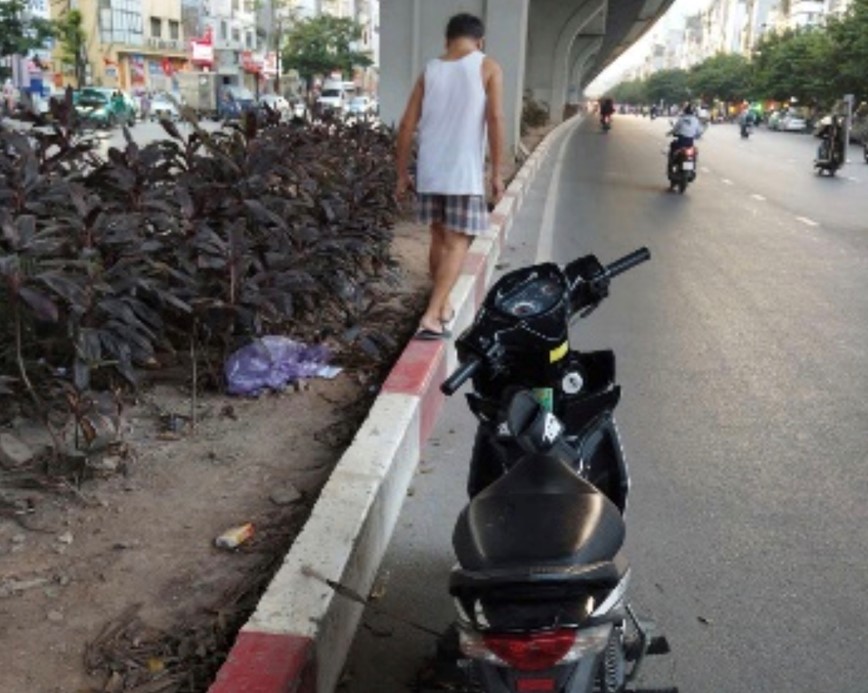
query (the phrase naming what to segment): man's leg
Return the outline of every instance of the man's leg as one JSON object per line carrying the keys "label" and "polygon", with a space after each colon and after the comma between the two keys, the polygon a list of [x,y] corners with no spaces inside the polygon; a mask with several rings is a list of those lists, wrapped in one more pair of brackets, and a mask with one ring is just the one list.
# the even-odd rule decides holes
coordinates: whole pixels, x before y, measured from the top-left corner
{"label": "man's leg", "polygon": [[442,237],[443,249],[438,261],[434,278],[434,285],[427,309],[420,322],[421,327],[438,333],[443,330],[441,319],[447,317],[450,310],[449,301],[449,295],[459,276],[467,252],[472,240],[471,236],[444,228]]}
{"label": "man's leg", "polygon": [[431,241],[429,249],[429,275],[432,281],[436,278],[437,271],[445,251],[445,229],[442,222],[434,222],[430,225]]}

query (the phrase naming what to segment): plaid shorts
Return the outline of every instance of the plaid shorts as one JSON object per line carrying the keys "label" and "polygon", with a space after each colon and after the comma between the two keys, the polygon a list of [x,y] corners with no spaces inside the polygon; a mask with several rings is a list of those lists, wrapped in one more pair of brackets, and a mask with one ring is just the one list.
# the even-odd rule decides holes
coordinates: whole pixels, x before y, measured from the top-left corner
{"label": "plaid shorts", "polygon": [[485,200],[483,196],[477,195],[447,195],[423,193],[418,195],[417,202],[417,218],[419,222],[428,225],[435,223],[442,224],[445,228],[468,235],[476,235],[487,231],[489,227],[489,219]]}

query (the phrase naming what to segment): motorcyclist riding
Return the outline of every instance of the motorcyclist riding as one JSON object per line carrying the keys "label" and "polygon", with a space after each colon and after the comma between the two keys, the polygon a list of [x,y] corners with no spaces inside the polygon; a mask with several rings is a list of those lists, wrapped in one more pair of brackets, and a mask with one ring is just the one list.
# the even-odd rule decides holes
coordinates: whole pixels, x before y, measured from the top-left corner
{"label": "motorcyclist riding", "polygon": [[684,108],[681,115],[674,125],[670,133],[675,137],[670,144],[669,159],[669,166],[671,167],[675,152],[681,149],[692,147],[695,139],[701,136],[703,130],[700,121],[695,115],[693,105],[687,104]]}
{"label": "motorcyclist riding", "polygon": [[825,116],[820,122],[815,135],[822,140],[818,150],[817,163],[826,164],[838,168],[844,162],[845,149],[844,145],[845,129],[840,115]]}
{"label": "motorcyclist riding", "polygon": [[600,119],[601,125],[605,125],[607,119],[611,120],[611,118],[615,111],[614,101],[610,98],[604,98],[600,105]]}
{"label": "motorcyclist riding", "polygon": [[747,105],[745,105],[738,117],[738,122],[740,126],[740,133],[743,138],[747,138],[750,133],[750,128],[753,123],[753,117]]}

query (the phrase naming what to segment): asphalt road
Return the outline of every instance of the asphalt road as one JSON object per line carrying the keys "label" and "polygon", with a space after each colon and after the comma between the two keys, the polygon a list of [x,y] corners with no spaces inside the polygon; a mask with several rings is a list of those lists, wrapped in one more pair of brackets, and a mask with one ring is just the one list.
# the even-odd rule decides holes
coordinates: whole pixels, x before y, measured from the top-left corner
{"label": "asphalt road", "polygon": [[[817,178],[810,168],[816,141],[809,136],[759,131],[745,143],[734,126],[714,125],[700,142],[700,176],[684,196],[664,191],[665,122],[623,116],[605,136],[589,120],[564,138],[562,157],[555,146],[520,215],[504,260],[514,266],[533,260],[546,205],[553,205],[551,236],[540,245],[560,261],[592,251],[606,261],[646,244],[654,260],[618,279],[606,304],[578,327],[574,342],[585,349],[612,347],[617,352],[624,395],[617,414],[632,475],[627,548],[634,570],[632,598],[640,613],[655,618],[671,640],[673,655],[650,660],[641,681],[646,686],[676,685],[687,693],[800,692],[865,693],[868,689],[868,467],[868,169],[856,149],[837,179]],[[446,576],[454,560],[450,546],[452,524],[462,505],[473,423],[460,396],[449,401],[426,452],[382,569],[385,608],[429,627],[443,629],[453,617]],[[351,652],[343,690],[359,693],[404,690],[434,648],[431,636],[382,616],[368,615]]]}

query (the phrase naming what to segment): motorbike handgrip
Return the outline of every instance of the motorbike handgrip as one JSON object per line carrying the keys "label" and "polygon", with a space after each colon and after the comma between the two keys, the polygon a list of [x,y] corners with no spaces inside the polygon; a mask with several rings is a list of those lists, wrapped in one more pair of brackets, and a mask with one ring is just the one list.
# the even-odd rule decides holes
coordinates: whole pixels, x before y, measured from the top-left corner
{"label": "motorbike handgrip", "polygon": [[612,278],[631,269],[637,265],[649,260],[651,257],[650,252],[647,247],[643,247],[615,261],[607,266],[606,270],[609,277]]}
{"label": "motorbike handgrip", "polygon": [[453,395],[467,380],[473,376],[483,363],[483,360],[478,356],[473,355],[466,361],[460,365],[441,385],[441,392],[448,396]]}

